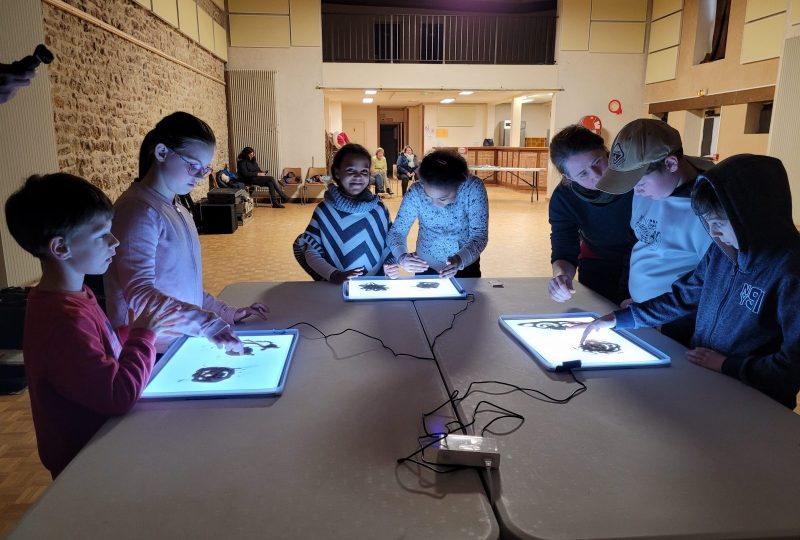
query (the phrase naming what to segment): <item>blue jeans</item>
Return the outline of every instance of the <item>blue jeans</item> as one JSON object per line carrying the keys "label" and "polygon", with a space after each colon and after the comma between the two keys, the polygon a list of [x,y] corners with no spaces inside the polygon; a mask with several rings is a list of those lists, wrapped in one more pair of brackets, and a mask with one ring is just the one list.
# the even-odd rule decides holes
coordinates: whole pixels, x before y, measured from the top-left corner
{"label": "blue jeans", "polygon": [[385,187],[387,182],[387,178],[385,172],[379,172],[374,174],[371,178],[371,182],[370,183],[376,185],[376,193],[382,193],[385,191]]}

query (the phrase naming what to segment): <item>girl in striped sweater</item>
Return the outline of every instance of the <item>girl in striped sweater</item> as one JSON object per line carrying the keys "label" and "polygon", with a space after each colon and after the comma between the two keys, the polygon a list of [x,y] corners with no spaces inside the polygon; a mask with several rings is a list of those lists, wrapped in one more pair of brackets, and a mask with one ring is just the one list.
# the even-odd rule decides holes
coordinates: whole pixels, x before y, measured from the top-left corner
{"label": "girl in striped sweater", "polygon": [[391,224],[389,212],[380,199],[369,190],[371,155],[363,146],[356,144],[347,144],[337,151],[331,166],[331,176],[334,182],[329,185],[322,201],[317,207],[307,228],[293,243],[295,257],[303,269],[315,280],[325,280],[339,284],[352,277],[363,275],[383,275],[385,263],[393,264],[386,241],[388,230]]}

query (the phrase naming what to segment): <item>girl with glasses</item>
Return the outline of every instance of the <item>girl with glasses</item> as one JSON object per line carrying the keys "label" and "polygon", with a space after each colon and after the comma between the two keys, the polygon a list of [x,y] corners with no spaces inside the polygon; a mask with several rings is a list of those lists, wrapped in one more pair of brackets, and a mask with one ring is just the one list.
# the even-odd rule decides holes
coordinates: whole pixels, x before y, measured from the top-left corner
{"label": "girl with glasses", "polygon": [[108,316],[114,327],[128,324],[130,309],[138,310],[151,301],[179,304],[185,321],[175,329],[177,335],[160,336],[156,343],[157,352],[163,352],[178,335],[204,336],[218,346],[234,352],[241,352],[243,346],[231,329],[234,324],[253,315],[266,319],[268,308],[258,303],[242,308],[231,307],[203,290],[201,255],[198,234],[191,214],[176,201],[176,196],[188,194],[208,172],[215,152],[216,140],[212,130],[205,122],[185,112],[176,112],[162,119],[144,138],[139,155],[139,176],[115,203],[112,232],[120,241],[117,253],[104,277]]}

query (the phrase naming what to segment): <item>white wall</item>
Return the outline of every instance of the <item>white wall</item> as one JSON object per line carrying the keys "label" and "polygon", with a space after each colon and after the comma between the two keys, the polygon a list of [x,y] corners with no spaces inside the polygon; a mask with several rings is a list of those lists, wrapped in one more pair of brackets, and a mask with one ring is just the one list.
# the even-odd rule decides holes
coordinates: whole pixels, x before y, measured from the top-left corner
{"label": "white wall", "polygon": [[[378,145],[378,123],[377,106],[370,104],[359,105],[343,104],[341,108],[342,122],[342,130],[346,132],[351,142],[360,144],[366,147],[371,153],[375,151]],[[353,128],[358,125],[357,129]]]}
{"label": "white wall", "polygon": [[277,72],[277,84],[278,116],[280,139],[280,167],[291,166],[300,167],[305,171],[312,163],[312,157],[315,166],[325,166],[325,126],[324,99],[322,91],[317,88],[321,85],[322,51],[321,47],[253,48],[230,47],[227,70],[273,70]]}
{"label": "white wall", "polygon": [[[551,103],[528,103],[522,105],[521,120],[526,122],[526,126],[525,137],[546,137],[550,128]],[[491,137],[495,137],[496,133],[495,129],[500,122],[511,119],[511,103],[494,106],[495,116],[495,125],[491,127]],[[500,144],[496,139],[495,143]]]}
{"label": "white wall", "polygon": [[[439,110],[447,105],[430,104],[424,107],[423,131],[424,137],[423,152],[427,152],[436,147],[481,146],[486,130],[486,104],[474,104],[473,126],[440,126],[438,121],[439,115]],[[436,137],[436,128],[447,130],[447,135]]]}
{"label": "white wall", "polygon": [[[554,93],[551,112],[551,137],[565,126],[579,122],[582,117],[589,114],[599,116],[603,124],[602,135],[609,146],[620,129],[629,122],[638,118],[647,116],[646,108],[643,100],[644,92],[645,54],[633,54],[590,53],[582,51],[559,51],[558,61],[559,69],[559,86],[565,90]],[[611,99],[620,100],[622,107],[622,114],[611,113],[607,108]],[[551,164],[549,174],[549,178],[559,178],[558,174]],[[558,183],[548,181],[548,196]]]}
{"label": "white wall", "polygon": [[[9,195],[20,187],[29,175],[58,172],[53,110],[49,79],[46,66],[40,66],[30,87],[21,89],[12,100],[0,106],[0,161],[2,168],[0,179],[0,261],[0,287],[25,285],[38,279],[41,274],[39,261],[19,247],[8,231],[3,207]],[[1,60],[8,63],[31,54],[38,43],[45,43],[41,3],[28,0],[3,0],[0,21],[0,42]]]}

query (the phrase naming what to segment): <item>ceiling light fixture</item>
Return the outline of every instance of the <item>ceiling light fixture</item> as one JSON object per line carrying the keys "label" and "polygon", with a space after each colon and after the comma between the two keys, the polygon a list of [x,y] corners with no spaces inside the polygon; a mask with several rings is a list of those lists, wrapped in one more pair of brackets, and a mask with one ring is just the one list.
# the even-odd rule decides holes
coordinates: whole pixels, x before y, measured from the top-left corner
{"label": "ceiling light fixture", "polygon": [[442,104],[447,104],[452,103],[456,100],[453,98],[447,98],[440,100],[441,105]]}
{"label": "ceiling light fixture", "polygon": [[475,92],[473,91],[462,91],[458,93],[460,94],[458,95],[466,96],[471,95]]}
{"label": "ceiling light fixture", "polygon": [[377,94],[377,90],[365,90],[365,95],[375,95]]}
{"label": "ceiling light fixture", "polygon": [[373,103],[373,98],[369,97],[368,98],[364,98],[362,99],[362,103],[366,104],[370,104]]}

